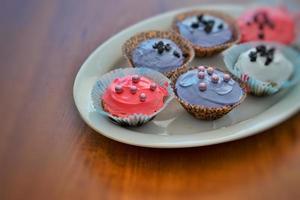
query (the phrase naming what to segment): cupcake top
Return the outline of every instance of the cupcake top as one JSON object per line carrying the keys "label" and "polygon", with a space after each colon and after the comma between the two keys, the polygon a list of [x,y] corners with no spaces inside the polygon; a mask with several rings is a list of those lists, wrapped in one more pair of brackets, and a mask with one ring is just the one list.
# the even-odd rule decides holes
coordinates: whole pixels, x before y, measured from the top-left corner
{"label": "cupcake top", "polygon": [[185,56],[182,51],[176,43],[169,39],[157,38],[152,38],[142,42],[133,50],[132,55],[132,61],[135,67],[143,67],[150,68],[157,71],[162,72],[167,72],[175,69],[183,65]]}
{"label": "cupcake top", "polygon": [[241,71],[241,73],[246,74],[251,77],[255,79],[271,85],[276,88],[280,88],[281,85],[292,76],[293,72],[293,66],[292,62],[288,60],[280,50],[274,47],[270,46],[263,45],[259,45],[255,47],[248,50],[240,55],[235,65],[235,67]]}
{"label": "cupcake top", "polygon": [[102,103],[104,110],[115,116],[120,117],[126,117],[133,114],[141,114],[150,115],[154,113],[164,106],[164,102],[165,98],[169,95],[167,90],[147,77],[135,75],[128,75],[121,78],[116,78],[107,88],[102,97]]}
{"label": "cupcake top", "polygon": [[178,21],[176,25],[177,25],[179,33],[185,38],[195,45],[203,47],[212,47],[218,45],[223,44],[231,40],[233,36],[232,30],[227,22],[218,17],[207,14],[201,14],[197,16],[191,16],[187,17],[181,21]]}
{"label": "cupcake top", "polygon": [[293,42],[295,38],[295,24],[293,19],[291,15],[286,11],[282,9],[277,8],[265,7],[260,7],[262,8],[254,9],[250,10],[241,15],[238,21],[241,33],[241,41],[244,42],[259,40],[270,41],[274,41],[279,42],[285,44],[289,44]]}
{"label": "cupcake top", "polygon": [[176,93],[179,98],[190,104],[196,105],[200,105],[208,107],[220,107],[229,105],[233,105],[239,102],[242,98],[244,94],[243,90],[238,83],[231,78],[229,74],[223,73],[222,71],[209,67],[200,66],[196,69],[190,70],[179,76],[176,82],[175,87]]}

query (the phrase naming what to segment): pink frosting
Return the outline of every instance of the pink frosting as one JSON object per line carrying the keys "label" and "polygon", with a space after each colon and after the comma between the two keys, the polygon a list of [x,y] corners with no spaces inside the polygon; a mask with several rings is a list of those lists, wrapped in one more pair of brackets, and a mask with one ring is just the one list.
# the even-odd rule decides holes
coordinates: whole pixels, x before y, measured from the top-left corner
{"label": "pink frosting", "polygon": [[[285,44],[289,44],[293,42],[295,38],[295,24],[292,16],[285,10],[280,8],[262,7],[257,9],[253,9],[246,12],[239,18],[238,22],[241,32],[242,37],[240,42],[246,42],[250,41],[261,40],[279,42]],[[275,26],[271,27],[265,25],[263,29],[259,29],[259,24],[254,22],[254,16],[261,13],[265,13],[270,21]],[[259,39],[258,35],[263,32],[264,37]],[[264,20],[260,17],[259,22]]]}
{"label": "pink frosting", "polygon": [[[120,78],[116,78],[112,83],[106,90],[102,98],[103,106],[105,110],[113,115],[120,117],[125,117],[132,114],[144,114],[148,115],[152,114],[160,109],[164,104],[164,100],[168,95],[168,91],[163,87],[157,84],[153,81],[145,77],[139,77],[139,81],[132,81],[132,75]],[[122,89],[120,93],[120,85]],[[118,91],[116,93],[116,86]]]}

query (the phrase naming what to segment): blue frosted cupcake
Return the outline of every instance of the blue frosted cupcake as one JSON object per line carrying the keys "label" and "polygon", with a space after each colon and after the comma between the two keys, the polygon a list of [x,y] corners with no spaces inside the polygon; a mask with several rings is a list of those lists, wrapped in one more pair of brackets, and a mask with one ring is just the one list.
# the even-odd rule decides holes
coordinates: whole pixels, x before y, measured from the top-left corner
{"label": "blue frosted cupcake", "polygon": [[187,41],[180,37],[180,36],[173,32],[153,31],[146,32],[140,33],[127,40],[123,47],[123,53],[129,62],[130,65],[134,67],[143,67],[158,71],[162,73],[168,77],[170,77],[175,70],[182,67],[187,66],[190,61],[194,58],[194,52],[192,48]]}
{"label": "blue frosted cupcake", "polygon": [[271,95],[282,89],[290,87],[294,85],[299,81],[300,75],[299,65],[300,65],[299,53],[288,47],[276,43],[256,42],[252,42],[250,43],[246,43],[234,46],[226,51],[224,54],[224,61],[226,66],[231,73],[246,84],[251,93],[258,96]]}
{"label": "blue frosted cupcake", "polygon": [[176,16],[173,21],[172,28],[183,37],[189,41],[193,47],[197,56],[201,57],[210,56],[219,52],[229,47],[233,44],[238,42],[240,38],[239,30],[237,25],[235,19],[228,15],[219,11],[203,10],[197,10],[193,11],[182,13]]}
{"label": "blue frosted cupcake", "polygon": [[220,70],[209,67],[199,66],[201,67],[195,67],[191,69],[187,69],[177,70],[171,78],[174,91],[176,98],[187,111],[197,118],[207,120],[213,120],[219,118],[223,116],[229,112],[243,101],[246,96],[243,85],[240,85],[240,83],[232,78],[229,74]]}

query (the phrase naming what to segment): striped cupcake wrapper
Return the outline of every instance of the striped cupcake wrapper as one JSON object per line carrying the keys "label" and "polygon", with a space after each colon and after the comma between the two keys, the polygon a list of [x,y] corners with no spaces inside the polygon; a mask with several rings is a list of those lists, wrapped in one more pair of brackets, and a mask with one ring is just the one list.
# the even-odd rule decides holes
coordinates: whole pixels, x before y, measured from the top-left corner
{"label": "striped cupcake wrapper", "polygon": [[[103,75],[94,85],[91,92],[92,105],[96,111],[98,113],[111,119],[115,123],[122,126],[140,126],[154,118],[157,114],[163,110],[174,97],[174,94],[169,79],[159,72],[146,68],[121,68],[109,72]],[[146,115],[138,113],[130,115],[126,117],[120,117],[114,116],[104,110],[102,104],[102,96],[106,90],[109,85],[117,78],[124,77],[128,75],[133,75],[135,74],[149,78],[156,83],[164,87],[168,90],[168,96],[165,100],[163,107],[154,113],[150,115]]]}
{"label": "striped cupcake wrapper", "polygon": [[[280,89],[284,89],[289,88],[293,86],[299,82],[300,78],[300,54],[291,48],[277,43],[265,42],[251,42],[235,45],[227,50],[223,54],[224,58],[223,58],[225,65],[230,73],[232,74],[243,82],[246,83],[248,91],[253,94],[257,96],[265,96],[274,94],[280,90]],[[285,56],[289,60],[293,63],[294,68],[294,72],[291,78],[283,83],[280,88],[274,86],[268,83],[257,80],[245,73],[242,73],[239,69],[235,67],[235,65],[241,53],[245,52],[254,47],[262,44],[270,46],[274,46],[280,49]]]}

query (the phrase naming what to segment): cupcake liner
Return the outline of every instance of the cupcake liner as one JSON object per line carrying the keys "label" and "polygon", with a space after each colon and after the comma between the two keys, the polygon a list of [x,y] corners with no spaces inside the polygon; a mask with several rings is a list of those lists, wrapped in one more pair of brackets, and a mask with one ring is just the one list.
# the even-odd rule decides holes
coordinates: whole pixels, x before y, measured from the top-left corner
{"label": "cupcake liner", "polygon": [[[172,83],[171,84],[175,94],[175,97],[180,104],[191,114],[196,118],[204,120],[214,120],[222,117],[228,113],[243,102],[247,95],[247,93],[245,90],[245,84],[241,82],[233,77],[232,77],[235,81],[239,83],[241,87],[244,91],[244,94],[240,101],[233,105],[228,105],[220,107],[211,107],[200,105],[194,105],[189,103],[177,96],[176,87],[176,82],[180,75],[181,75],[190,70],[196,69],[198,67],[191,67],[193,68],[188,68],[180,69],[176,70],[171,78]],[[225,73],[227,73],[225,71],[218,69],[216,69]]]}
{"label": "cupcake liner", "polygon": [[[248,88],[251,93],[257,96],[262,96],[271,95],[277,92],[281,89],[285,88],[289,88],[295,85],[300,79],[300,54],[291,48],[277,43],[265,42],[248,42],[250,43],[245,43],[234,46],[227,50],[223,54],[224,58],[224,62],[227,68],[230,72],[232,74],[237,78],[246,83]],[[270,46],[274,46],[280,50],[287,58],[289,60],[293,63],[294,67],[294,73],[290,79],[284,82],[280,88],[273,86],[272,85],[255,79],[247,75],[242,73],[239,69],[235,67],[235,65],[241,53],[242,53],[260,44],[262,44]]]}
{"label": "cupcake liner", "polygon": [[[181,68],[187,66],[193,59],[195,55],[194,51],[189,42],[176,33],[171,31],[148,31],[146,32],[142,32],[132,37],[125,42],[122,47],[123,54],[124,56],[127,60],[130,66],[135,67],[135,66],[132,60],[132,53],[134,49],[136,49],[139,44],[144,41],[149,39],[158,38],[170,39],[171,40],[179,46],[183,53],[184,54],[188,55],[185,59],[183,65],[177,68]],[[165,76],[170,77],[176,69],[166,72],[162,72]]]}
{"label": "cupcake liner", "polygon": [[[157,114],[163,110],[174,97],[173,91],[170,85],[170,80],[160,73],[156,71],[146,68],[124,68],[122,69],[117,69],[109,72],[103,75],[94,85],[92,89],[91,94],[92,104],[97,113],[110,118],[114,122],[119,125],[124,126],[139,126],[149,121],[154,118]],[[165,98],[164,106],[154,113],[150,115],[147,115],[138,113],[130,115],[126,117],[118,117],[111,114],[107,112],[103,109],[102,100],[102,96],[106,90],[109,85],[117,78],[124,77],[128,75],[133,75],[135,74],[146,77],[152,80],[157,84],[161,85],[167,89],[169,95]]]}
{"label": "cupcake liner", "polygon": [[222,44],[216,45],[212,47],[202,47],[198,45],[194,44],[189,41],[195,51],[195,55],[198,57],[209,57],[222,51],[239,42],[240,40],[240,33],[239,28],[235,19],[229,15],[219,11],[209,10],[195,10],[176,15],[172,23],[172,29],[179,34],[180,34],[177,24],[178,22],[182,21],[188,17],[196,16],[201,14],[214,16],[219,18],[223,20],[228,23],[231,28],[233,35],[231,40],[226,42]]}

